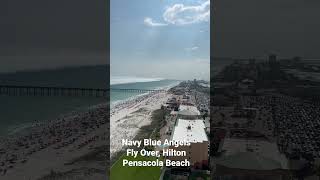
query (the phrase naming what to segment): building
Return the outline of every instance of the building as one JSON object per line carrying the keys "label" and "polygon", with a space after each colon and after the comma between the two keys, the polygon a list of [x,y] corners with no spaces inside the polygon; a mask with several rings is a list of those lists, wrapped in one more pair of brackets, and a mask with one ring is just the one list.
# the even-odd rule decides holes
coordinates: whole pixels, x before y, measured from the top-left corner
{"label": "building", "polygon": [[277,56],[274,54],[270,54],[269,57],[269,64],[272,65],[276,63],[277,63]]}
{"label": "building", "polygon": [[215,172],[216,176],[221,177],[231,177],[234,179],[248,179],[252,178],[280,180],[290,176],[290,171],[288,167],[288,161],[284,154],[281,154],[278,149],[277,144],[266,141],[258,140],[240,139],[230,138],[226,138],[220,145],[219,149],[220,155],[214,159],[215,165],[216,163]]}
{"label": "building", "polygon": [[178,109],[180,101],[179,103],[179,100],[175,97],[171,97],[173,98],[170,98],[167,100],[166,105],[167,109],[173,110]]}
{"label": "building", "polygon": [[186,94],[185,93],[182,97],[181,102],[181,104],[186,105],[193,105],[191,98],[191,96]]}
{"label": "building", "polygon": [[197,109],[198,108],[192,105],[180,105],[179,107],[179,111],[178,113],[179,117],[186,119],[193,119],[198,118],[199,115],[200,117],[200,111]]}
{"label": "building", "polygon": [[186,152],[186,156],[177,156],[169,157],[169,159],[177,161],[182,161],[186,159],[190,162],[192,168],[199,169],[203,168],[208,167],[208,151],[209,141],[207,135],[205,131],[205,125],[203,121],[199,119],[195,120],[178,119],[173,131],[171,138],[172,141],[186,141],[190,142],[190,146],[183,146],[175,147],[171,146],[170,149],[173,149],[179,151],[184,151]]}

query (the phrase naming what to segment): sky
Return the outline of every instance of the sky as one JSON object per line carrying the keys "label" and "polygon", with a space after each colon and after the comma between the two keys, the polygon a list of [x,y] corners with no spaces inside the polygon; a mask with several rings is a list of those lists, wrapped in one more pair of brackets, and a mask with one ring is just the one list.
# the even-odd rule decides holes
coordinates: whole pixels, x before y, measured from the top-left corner
{"label": "sky", "polygon": [[212,42],[213,56],[218,57],[240,57],[245,58],[258,57],[265,57],[270,53],[274,53],[281,57],[287,57],[300,56],[306,58],[320,58],[319,43],[320,45],[320,10],[320,1],[316,0],[214,0],[214,7],[215,7],[213,19],[214,22],[213,27]]}
{"label": "sky", "polygon": [[4,72],[21,70],[49,68],[68,66],[107,64],[109,55],[107,51],[108,47],[108,22],[107,14],[110,10],[105,1],[95,0],[12,0],[0,0],[0,72]]}
{"label": "sky", "polygon": [[210,0],[111,0],[110,25],[111,30],[110,35],[111,40],[110,43],[110,60],[111,76],[130,76],[150,78],[160,78],[186,80],[195,78],[200,79],[209,79],[210,57]]}

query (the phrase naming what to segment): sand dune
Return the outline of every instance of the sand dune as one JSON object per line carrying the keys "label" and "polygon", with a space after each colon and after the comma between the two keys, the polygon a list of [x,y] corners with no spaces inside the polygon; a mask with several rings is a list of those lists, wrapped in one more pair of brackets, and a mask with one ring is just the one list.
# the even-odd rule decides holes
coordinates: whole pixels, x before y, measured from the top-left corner
{"label": "sand dune", "polygon": [[114,154],[122,149],[122,145],[121,143],[122,139],[127,139],[132,140],[137,134],[140,128],[151,123],[151,117],[152,111],[160,108],[162,104],[164,104],[171,95],[163,92],[159,93],[152,93],[142,96],[134,100],[128,101],[126,103],[118,105],[111,109],[110,122],[110,156],[112,157]]}

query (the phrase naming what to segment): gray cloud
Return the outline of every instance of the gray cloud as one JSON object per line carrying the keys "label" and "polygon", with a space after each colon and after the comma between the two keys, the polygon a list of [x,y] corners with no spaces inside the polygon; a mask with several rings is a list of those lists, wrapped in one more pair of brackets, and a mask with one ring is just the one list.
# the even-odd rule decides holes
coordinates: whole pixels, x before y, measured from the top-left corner
{"label": "gray cloud", "polygon": [[320,31],[320,24],[318,20],[320,17],[320,1],[310,0],[240,0],[215,0],[214,5],[215,6],[213,32],[212,36],[213,56],[227,56],[240,57],[263,56],[270,52],[274,52],[282,56],[293,56],[297,55],[307,57],[320,57],[318,45],[320,41],[318,32]]}
{"label": "gray cloud", "polygon": [[[108,39],[108,30],[107,25],[109,24],[107,16],[108,8],[106,1],[94,0],[56,0],[52,1],[48,0],[2,0],[0,3],[0,46],[0,66],[5,67],[13,67],[17,66],[8,59],[14,59],[15,64],[26,64],[37,67],[47,61],[56,66],[58,65],[71,64],[78,65],[79,61],[83,63],[93,64],[98,62],[93,60],[88,57],[85,61],[83,58],[90,54],[95,54],[96,57],[104,57],[99,60],[100,62],[104,61],[106,63]],[[83,54],[82,61],[75,58],[68,58],[68,55],[74,57],[81,56]],[[57,59],[55,64],[52,59],[53,57],[65,59],[62,61]],[[63,54],[68,54],[65,58]]]}

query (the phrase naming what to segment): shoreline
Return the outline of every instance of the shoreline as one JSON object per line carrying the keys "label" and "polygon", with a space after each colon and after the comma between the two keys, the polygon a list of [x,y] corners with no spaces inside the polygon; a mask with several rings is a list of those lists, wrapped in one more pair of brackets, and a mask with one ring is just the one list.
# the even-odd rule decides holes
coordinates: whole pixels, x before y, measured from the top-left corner
{"label": "shoreline", "polygon": [[[2,137],[0,144],[0,177],[4,179],[22,179],[19,177],[27,177],[33,179],[37,179],[50,174],[51,171],[62,172],[67,172],[73,169],[89,168],[91,167],[103,169],[106,167],[104,166],[99,166],[100,162],[96,160],[83,160],[90,162],[90,166],[88,167],[79,162],[68,165],[68,162],[72,162],[73,160],[86,155],[100,147],[107,144],[106,143],[108,119],[107,113],[108,103],[101,103],[96,105],[90,106],[80,111],[73,111],[62,115],[53,120],[44,121],[36,125],[18,132],[13,135]],[[38,167],[38,166],[42,161],[46,161],[46,167]],[[38,173],[34,174],[34,167],[38,168]],[[105,161],[105,159],[101,159],[101,161]]]}
{"label": "shoreline", "polygon": [[12,138],[30,133],[40,127],[44,126],[48,124],[57,123],[63,119],[64,118],[70,118],[75,116],[75,115],[87,112],[87,111],[97,109],[102,106],[106,106],[109,104],[105,103],[98,103],[100,104],[91,105],[86,107],[84,106],[80,108],[78,108],[72,111],[65,113],[63,113],[59,115],[54,118],[46,119],[47,120],[35,121],[26,123],[19,125],[15,125],[10,128],[8,129],[10,129],[6,134],[0,135],[0,144],[3,139]]}
{"label": "shoreline", "polygon": [[[112,110],[113,109],[122,104],[126,103],[130,101],[133,101],[138,98],[150,94],[150,92],[145,92],[147,93],[138,94],[125,99],[120,100],[110,101],[110,114]],[[153,90],[165,90],[167,91],[172,88],[175,87],[181,83],[181,81],[180,80],[176,80],[176,82],[169,85],[156,88]],[[116,83],[115,85],[117,85]]]}
{"label": "shoreline", "polygon": [[[163,105],[172,94],[165,92],[152,92],[137,97],[123,103],[109,110],[111,114],[107,114],[109,106],[108,102],[92,105],[62,114],[55,118],[43,121],[37,121],[24,128],[15,132],[10,135],[0,136],[0,179],[22,179],[19,177],[25,177],[29,179],[38,179],[49,175],[53,172],[64,174],[78,168],[80,176],[86,176],[84,171],[79,169],[84,169],[97,168],[100,172],[105,171],[105,165],[107,159],[120,152],[123,148],[120,142],[122,138],[134,139],[139,133],[142,128],[152,124],[152,113]],[[107,146],[108,138],[110,141],[110,154],[108,158],[101,147]],[[99,158],[93,157],[90,154],[95,151],[99,152],[94,156],[99,156]],[[37,167],[45,161],[45,166]],[[38,168],[37,174],[33,172],[35,168]],[[99,177],[107,174],[98,174]],[[111,129],[109,138],[109,127]],[[91,175],[85,179],[90,179]]]}

